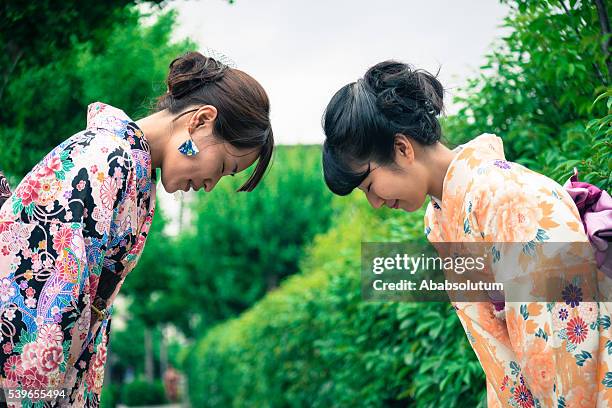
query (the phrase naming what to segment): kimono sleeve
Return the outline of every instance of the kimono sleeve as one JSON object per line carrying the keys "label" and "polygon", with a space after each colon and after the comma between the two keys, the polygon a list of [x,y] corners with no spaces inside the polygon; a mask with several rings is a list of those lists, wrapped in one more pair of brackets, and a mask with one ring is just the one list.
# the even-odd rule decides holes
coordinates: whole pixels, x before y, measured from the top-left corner
{"label": "kimono sleeve", "polygon": [[[491,305],[462,305],[460,316],[464,325],[478,344],[474,348],[487,375],[488,391],[497,394],[489,397],[505,404],[525,406],[607,406],[602,401],[612,402],[611,383],[605,379],[612,377],[612,360],[606,344],[610,344],[610,303],[595,301],[592,290],[594,260],[589,259],[590,249],[583,231],[576,227],[577,213],[567,203],[560,186],[535,179],[524,180],[524,184],[511,177],[504,186],[493,194],[474,196],[475,213],[473,222],[481,228],[482,236],[488,237],[493,249],[493,272],[498,281],[513,281],[529,282],[520,289],[530,289],[510,292],[505,285],[505,307],[503,317],[482,310],[491,310]],[[481,310],[476,314],[468,309]]]}
{"label": "kimono sleeve", "polygon": [[56,148],[31,170],[16,188],[12,196],[3,208],[3,216],[0,225],[0,271],[3,284],[7,289],[1,303],[3,312],[0,318],[1,328],[12,328],[1,340],[0,355],[0,373],[3,387],[30,389],[69,383],[73,365],[82,351],[83,343],[89,329],[90,317],[89,310],[92,278],[99,269],[110,240],[114,216],[125,203],[129,194],[129,181],[133,173],[129,147],[119,140],[93,132],[84,132],[73,137]]}

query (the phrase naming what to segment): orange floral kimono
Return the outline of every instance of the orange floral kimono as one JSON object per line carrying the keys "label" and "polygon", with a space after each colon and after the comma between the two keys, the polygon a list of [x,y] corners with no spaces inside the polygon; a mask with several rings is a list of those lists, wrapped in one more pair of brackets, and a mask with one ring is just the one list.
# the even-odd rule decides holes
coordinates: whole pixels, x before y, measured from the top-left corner
{"label": "orange floral kimono", "polygon": [[[583,302],[579,296],[563,302],[528,302],[506,301],[503,313],[497,313],[492,302],[452,302],[461,323],[486,375],[488,407],[612,407],[612,340],[611,321],[612,303],[601,301]],[[493,134],[485,133],[453,150],[457,153],[450,164],[443,182],[442,200],[432,196],[424,220],[426,236],[431,243],[450,242],[527,242],[531,241],[572,242],[589,242],[572,197],[558,183],[519,164],[505,160],[502,139]]]}

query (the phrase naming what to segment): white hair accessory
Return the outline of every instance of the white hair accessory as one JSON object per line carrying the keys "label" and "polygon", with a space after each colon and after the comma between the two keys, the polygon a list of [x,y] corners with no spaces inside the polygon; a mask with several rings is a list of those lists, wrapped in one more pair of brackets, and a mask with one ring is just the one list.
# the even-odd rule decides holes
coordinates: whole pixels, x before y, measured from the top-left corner
{"label": "white hair accessory", "polygon": [[231,68],[237,68],[235,61],[223,53],[219,51],[209,47],[205,47],[200,51],[205,57],[212,58],[221,63]]}

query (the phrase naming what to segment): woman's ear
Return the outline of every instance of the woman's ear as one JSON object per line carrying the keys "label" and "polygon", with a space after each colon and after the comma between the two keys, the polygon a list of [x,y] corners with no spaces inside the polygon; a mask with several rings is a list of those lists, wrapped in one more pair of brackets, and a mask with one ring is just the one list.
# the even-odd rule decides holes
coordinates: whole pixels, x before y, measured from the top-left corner
{"label": "woman's ear", "polygon": [[413,146],[413,142],[407,137],[404,134],[398,133],[394,135],[394,147],[396,162],[401,163],[408,164],[412,164],[415,159],[415,154]]}
{"label": "woman's ear", "polygon": [[217,116],[217,110],[214,106],[210,105],[204,105],[197,110],[193,115],[190,120],[188,124],[189,130],[191,134],[194,131],[199,127],[204,126],[208,123],[209,124],[213,123]]}

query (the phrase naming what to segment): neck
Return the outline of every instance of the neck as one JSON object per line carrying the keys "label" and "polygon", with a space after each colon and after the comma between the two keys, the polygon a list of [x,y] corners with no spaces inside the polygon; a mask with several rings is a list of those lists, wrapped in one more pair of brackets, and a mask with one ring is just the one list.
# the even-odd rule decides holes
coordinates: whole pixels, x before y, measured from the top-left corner
{"label": "neck", "polygon": [[152,166],[152,172],[161,167],[167,142],[169,141],[172,129],[171,117],[166,110],[165,110],[154,113],[135,122],[144,133],[146,139],[150,146]]}
{"label": "neck", "polygon": [[428,185],[428,195],[432,195],[441,201],[443,198],[443,185],[446,174],[450,164],[456,154],[456,153],[449,149],[441,143],[438,142],[433,149],[429,152],[430,156],[428,160],[431,165],[429,168],[431,169],[430,178]]}

